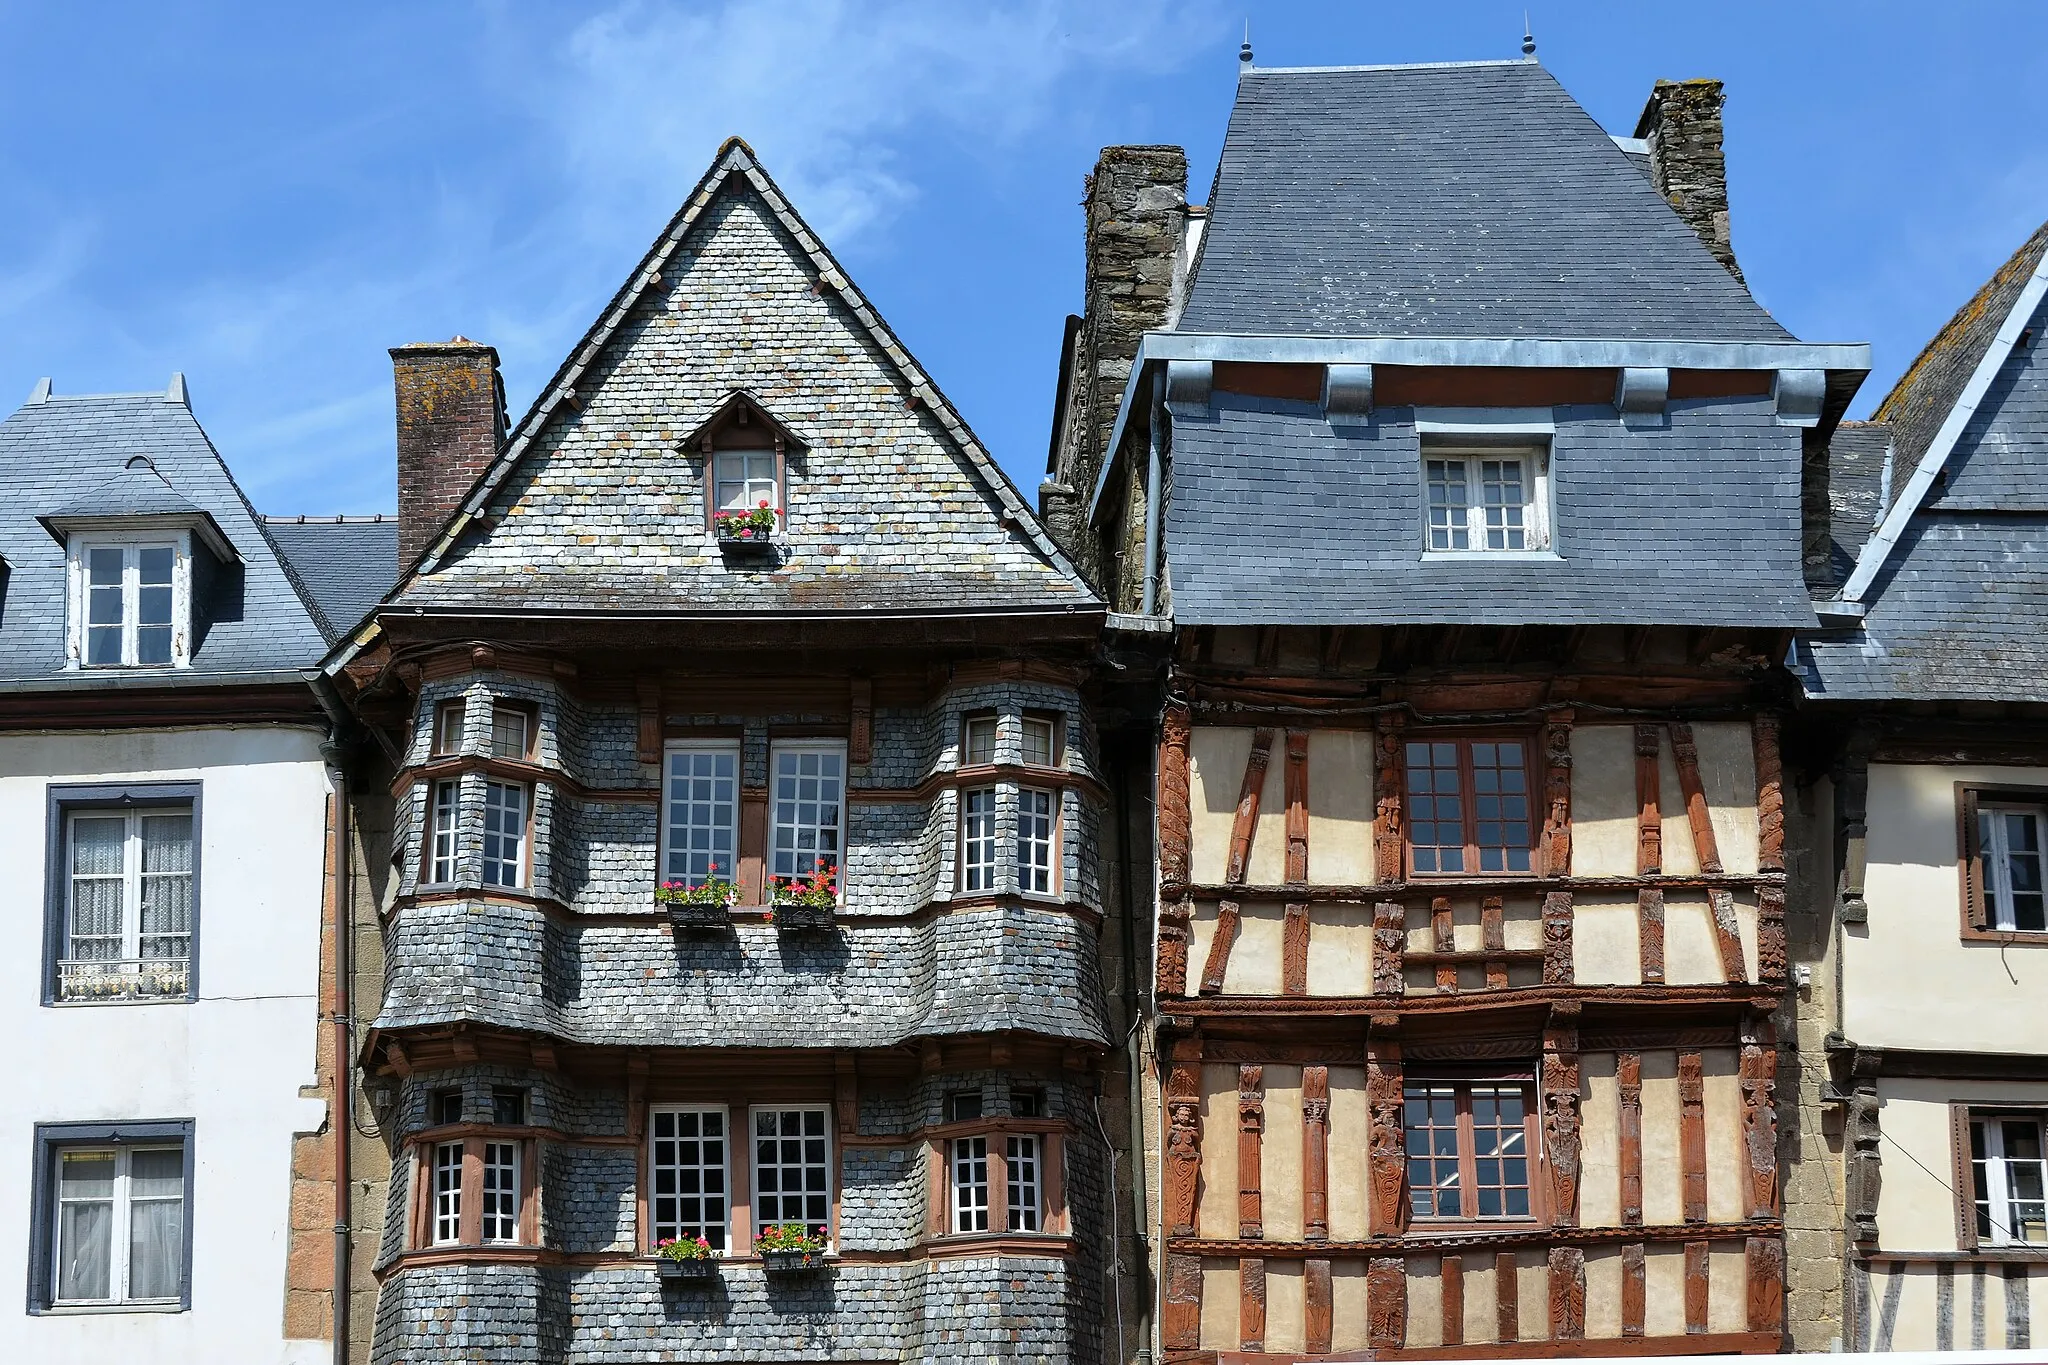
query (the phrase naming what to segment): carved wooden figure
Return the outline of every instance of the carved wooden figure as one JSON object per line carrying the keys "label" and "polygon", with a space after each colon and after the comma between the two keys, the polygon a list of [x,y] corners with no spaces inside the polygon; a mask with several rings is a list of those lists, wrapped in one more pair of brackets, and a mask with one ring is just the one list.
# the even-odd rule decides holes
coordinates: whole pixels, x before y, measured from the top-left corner
{"label": "carved wooden figure", "polygon": [[1680,1101],[1680,1152],[1683,1218],[1688,1224],[1707,1220],[1707,1180],[1703,1067],[1701,1055],[1696,1052],[1681,1052],[1678,1058],[1678,1085]]}
{"label": "carved wooden figure", "polygon": [[1662,826],[1659,758],[1662,741],[1662,729],[1654,724],[1640,724],[1635,727],[1635,749],[1637,757],[1638,835],[1637,871],[1639,875],[1652,875],[1661,871]]}
{"label": "carved wooden figure", "polygon": [[1368,1346],[1375,1350],[1397,1349],[1404,1344],[1406,1335],[1407,1303],[1405,1263],[1398,1257],[1374,1257],[1368,1262],[1367,1281],[1367,1310]]}
{"label": "carved wooden figure", "polygon": [[1192,1236],[1195,1228],[1200,1162],[1200,1051],[1185,1042],[1178,1045],[1176,1058],[1169,1074],[1166,1099],[1168,1115],[1167,1155],[1163,1196],[1165,1219],[1170,1236]]}
{"label": "carved wooden figure", "polygon": [[1187,705],[1172,700],[1164,707],[1159,762],[1157,814],[1161,880],[1165,887],[1177,889],[1190,881],[1192,841],[1189,746],[1191,723]]}
{"label": "carved wooden figure", "polygon": [[1544,730],[1546,819],[1542,837],[1544,870],[1551,876],[1570,875],[1572,838],[1571,821],[1572,739],[1573,712],[1567,709],[1551,713]]}
{"label": "carved wooden figure", "polygon": [[1758,890],[1758,979],[1762,985],[1783,987],[1788,979],[1788,949],[1786,933],[1785,894],[1783,888],[1766,886]]}
{"label": "carved wooden figure", "polygon": [[1405,993],[1403,962],[1407,934],[1404,904],[1384,901],[1375,904],[1372,968],[1372,993],[1377,996],[1398,997]]}
{"label": "carved wooden figure", "polygon": [[1401,881],[1405,872],[1404,842],[1405,838],[1403,732],[1400,716],[1390,715],[1381,718],[1376,734],[1375,808],[1375,859],[1377,879],[1383,884]]}
{"label": "carved wooden figure", "polygon": [[1264,1100],[1263,1067],[1256,1064],[1242,1064],[1239,1069],[1238,1108],[1239,1112],[1238,1167],[1239,1195],[1238,1236],[1242,1239],[1257,1239],[1263,1237],[1262,1214],[1262,1143],[1264,1128]]}
{"label": "carved wooden figure", "polygon": [[1307,995],[1307,975],[1310,941],[1310,906],[1305,903],[1291,903],[1286,905],[1284,913],[1282,949],[1282,996],[1299,997]]}
{"label": "carved wooden figure", "polygon": [[1621,1334],[1623,1338],[1642,1337],[1645,1333],[1645,1325],[1647,1298],[1645,1245],[1639,1242],[1623,1245],[1621,1252]]}
{"label": "carved wooden figure", "polygon": [[1267,1316],[1267,1289],[1266,1262],[1264,1258],[1240,1258],[1239,1263],[1239,1350],[1251,1352],[1263,1351]]}
{"label": "carved wooden figure", "polygon": [[1625,1051],[1617,1056],[1620,1212],[1622,1223],[1627,1226],[1641,1226],[1643,1222],[1642,1080],[1640,1054]]}
{"label": "carved wooden figure", "polygon": [[1784,841],[1785,833],[1779,717],[1764,711],[1755,717],[1753,723],[1754,763],[1758,793],[1759,844],[1758,865],[1762,872],[1784,871]]}
{"label": "carved wooden figure", "polygon": [[1186,900],[1164,904],[1161,908],[1156,970],[1156,995],[1173,999],[1185,995],[1191,937],[1191,906]]}
{"label": "carved wooden figure", "polygon": [[1168,1351],[1192,1351],[1200,1346],[1202,1287],[1202,1263],[1197,1256],[1169,1252],[1165,1258],[1165,1277],[1161,1331],[1163,1344]]}
{"label": "carved wooden figure", "polygon": [[1781,1332],[1784,1324],[1785,1247],[1776,1236],[1751,1237],[1746,1241],[1747,1325],[1751,1331]]}
{"label": "carved wooden figure", "polygon": [[1638,911],[1640,970],[1643,984],[1661,984],[1665,978],[1665,909],[1663,891],[1646,887],[1638,892]]}
{"label": "carved wooden figure", "polygon": [[1775,1084],[1778,1059],[1774,1033],[1768,1016],[1763,1016],[1745,1033],[1741,1055],[1740,1080],[1743,1102],[1743,1133],[1747,1170],[1746,1213],[1749,1218],[1769,1218],[1777,1215],[1777,1134],[1775,1114]]}
{"label": "carved wooden figure", "polygon": [[1304,1263],[1304,1344],[1307,1352],[1319,1354],[1330,1351],[1334,1325],[1334,1304],[1332,1264],[1326,1257],[1310,1257]]}
{"label": "carved wooden figure", "polygon": [[1571,985],[1574,981],[1572,896],[1570,892],[1557,891],[1546,894],[1542,905],[1543,985]]}
{"label": "carved wooden figure", "polygon": [[1367,1156],[1369,1232],[1375,1236],[1398,1235],[1406,1225],[1408,1210],[1404,1188],[1406,1155],[1403,1113],[1403,1069],[1399,1043],[1376,1027],[1368,1043],[1367,1062],[1368,1152]]}
{"label": "carved wooden figure", "polygon": [[1684,1303],[1687,1335],[1703,1334],[1708,1330],[1710,1275],[1709,1242],[1695,1241],[1684,1244]]}
{"label": "carved wooden figure", "polygon": [[[1503,898],[1497,895],[1482,897],[1481,912],[1482,949],[1487,952],[1505,952],[1505,931],[1503,909]],[[1486,960],[1484,966],[1487,989],[1504,989],[1510,984],[1505,956]]]}
{"label": "carved wooden figure", "polygon": [[1550,1173],[1553,1221],[1560,1227],[1577,1226],[1581,1154],[1580,1063],[1578,1050],[1577,1005],[1568,1010],[1563,1005],[1555,1008],[1550,1026],[1545,1029],[1541,1087],[1542,1123]]}
{"label": "carved wooden figure", "polygon": [[1328,1153],[1329,1105],[1328,1068],[1324,1065],[1307,1065],[1302,1071],[1303,1141],[1303,1203],[1304,1239],[1311,1242],[1328,1240]]}
{"label": "carved wooden figure", "polygon": [[[1452,903],[1448,897],[1435,897],[1432,901],[1432,926],[1435,952],[1439,954],[1449,954],[1455,952],[1455,930]],[[1436,968],[1436,985],[1439,991],[1454,992],[1458,989],[1458,967],[1454,961],[1440,961]]]}
{"label": "carved wooden figure", "polygon": [[1549,1311],[1550,1337],[1554,1340],[1576,1340],[1585,1337],[1586,1315],[1586,1278],[1584,1250],[1575,1246],[1553,1247],[1549,1253]]}

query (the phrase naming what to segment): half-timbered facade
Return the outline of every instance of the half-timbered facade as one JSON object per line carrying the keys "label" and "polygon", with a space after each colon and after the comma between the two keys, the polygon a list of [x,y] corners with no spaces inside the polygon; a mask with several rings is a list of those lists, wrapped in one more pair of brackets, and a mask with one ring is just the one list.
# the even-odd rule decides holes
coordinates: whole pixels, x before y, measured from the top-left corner
{"label": "half-timbered facade", "polygon": [[[379,1360],[1083,1359],[1100,1350],[1104,1151],[1094,1105],[1106,1036],[1093,962],[1105,887],[1098,845],[1108,798],[1084,678],[1103,611],[987,454],[741,143],[730,144],[521,422],[503,428],[494,352],[468,341],[396,349],[403,582],[330,667],[398,753],[386,994],[365,1057],[392,1163],[375,1357]],[[775,1228],[816,1243],[809,1256],[756,1243]],[[703,1242],[709,1265],[656,1254]]]}
{"label": "half-timbered facade", "polygon": [[[1782,729],[1792,693],[1779,667],[1794,629],[1815,623],[1799,567],[1802,449],[1835,423],[1867,364],[1867,348],[1798,343],[1748,296],[1729,254],[1715,83],[1660,84],[1633,138],[1609,137],[1534,60],[1403,68],[1259,70],[1248,53],[1210,205],[1121,292],[1120,307],[1155,304],[1119,394],[1101,399],[1095,290],[1070,373],[1047,501],[1081,490],[1118,647],[1133,649],[1171,622],[1157,754],[1156,1076],[1158,1340],[1168,1361],[1775,1351],[1785,1336],[1775,1083],[1788,970]],[[1090,216],[1156,214],[1179,166],[1153,149],[1111,149],[1091,186]],[[1126,184],[1139,164],[1162,168],[1153,186]]]}

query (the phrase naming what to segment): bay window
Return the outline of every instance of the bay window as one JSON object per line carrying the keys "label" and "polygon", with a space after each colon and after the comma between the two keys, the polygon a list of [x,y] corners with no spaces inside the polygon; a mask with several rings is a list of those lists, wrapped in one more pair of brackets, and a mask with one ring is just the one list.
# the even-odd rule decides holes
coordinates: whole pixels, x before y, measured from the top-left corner
{"label": "bay window", "polygon": [[487,886],[518,888],[524,884],[525,874],[529,789],[521,784],[487,780],[484,785],[482,881]]}
{"label": "bay window", "polygon": [[777,744],[771,751],[772,836],[769,874],[775,878],[809,877],[821,872],[838,870],[841,864],[845,770],[844,744]]}
{"label": "bay window", "polygon": [[413,1245],[420,1248],[487,1245],[530,1245],[534,1241],[536,1192],[529,1136],[523,1131],[527,1117],[527,1093],[522,1089],[499,1088],[490,1093],[490,1123],[465,1124],[460,1090],[437,1090],[428,1097],[428,1129],[415,1137],[415,1193]]}
{"label": "bay window", "polygon": [[961,888],[967,892],[986,892],[995,890],[998,845],[996,829],[997,805],[995,787],[968,790],[962,793],[961,836]]}
{"label": "bay window", "polygon": [[1058,805],[1057,793],[1045,790],[1026,788],[1019,790],[1017,841],[1017,873],[1020,892],[1046,894],[1056,889],[1053,871],[1054,835]]}
{"label": "bay window", "polygon": [[737,843],[740,751],[737,742],[672,742],[666,747],[659,880],[694,888],[715,880],[737,882]]}

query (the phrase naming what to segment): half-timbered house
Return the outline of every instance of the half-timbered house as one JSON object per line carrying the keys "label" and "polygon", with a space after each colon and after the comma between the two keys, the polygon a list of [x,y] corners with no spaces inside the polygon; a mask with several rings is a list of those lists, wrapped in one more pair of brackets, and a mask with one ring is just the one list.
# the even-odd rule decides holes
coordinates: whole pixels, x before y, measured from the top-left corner
{"label": "half-timbered house", "polygon": [[1794,630],[1815,624],[1800,562],[1802,453],[1834,425],[1867,366],[1867,347],[1800,343],[1749,296],[1730,251],[1716,82],[1660,83],[1632,136],[1609,136],[1531,59],[1389,68],[1258,69],[1248,50],[1209,205],[1186,207],[1172,149],[1111,148],[1090,189],[1090,313],[1073,330],[1047,498],[1099,566],[1114,649],[1136,650],[1170,624],[1157,759],[1155,1200],[1160,1346],[1172,1361],[1775,1351],[1784,1336],[1774,1032],[1788,981],[1781,723],[1793,696],[1780,665]]}

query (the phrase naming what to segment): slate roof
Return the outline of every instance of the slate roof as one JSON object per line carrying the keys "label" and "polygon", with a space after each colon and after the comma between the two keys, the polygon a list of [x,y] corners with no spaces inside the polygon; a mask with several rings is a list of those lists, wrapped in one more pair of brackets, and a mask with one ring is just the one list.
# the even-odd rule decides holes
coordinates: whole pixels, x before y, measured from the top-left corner
{"label": "slate roof", "polygon": [[1894,493],[1888,459],[1891,454],[1893,433],[1888,422],[1841,422],[1831,436],[1829,472],[1830,526],[1829,566],[1834,587],[1846,580],[1862,547],[1870,537]]}
{"label": "slate roof", "polygon": [[104,482],[90,488],[44,515],[51,520],[110,516],[154,516],[205,515],[201,509],[170,486],[152,465],[131,457],[131,462],[124,465]]}
{"label": "slate roof", "polygon": [[330,642],[353,630],[392,587],[398,574],[398,529],[395,517],[264,517],[264,528],[311,598]]}
{"label": "slate roof", "polygon": [[[186,404],[165,394],[47,395],[39,394],[0,423],[0,552],[9,566],[0,609],[0,682],[89,680],[93,685],[161,686],[165,670],[66,672],[65,548],[37,518],[83,507],[98,515],[121,511],[119,494],[131,490],[137,498],[129,513],[200,510],[212,517],[244,562],[215,576],[207,601],[200,603],[191,666],[177,672],[180,682],[300,669],[317,664],[327,642],[224,463]],[[137,454],[147,457],[159,478],[126,467]]]}
{"label": "slate roof", "polygon": [[1201,333],[1378,336],[1600,338],[1783,342],[1792,338],[1711,255],[1622,149],[1539,64],[1515,61],[1398,67],[1247,70],[1242,74],[1226,135],[1195,280],[1178,331]]}

